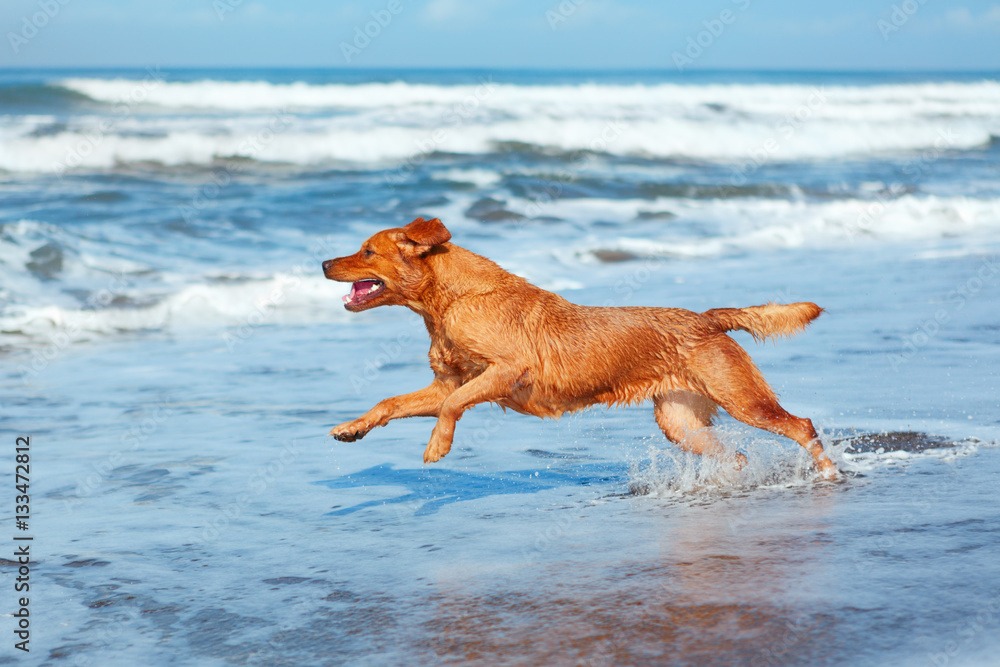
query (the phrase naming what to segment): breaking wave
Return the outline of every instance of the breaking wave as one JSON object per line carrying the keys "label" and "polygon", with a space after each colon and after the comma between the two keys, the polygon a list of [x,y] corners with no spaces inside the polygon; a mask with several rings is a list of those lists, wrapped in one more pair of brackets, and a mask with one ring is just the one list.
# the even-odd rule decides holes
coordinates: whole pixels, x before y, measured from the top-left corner
{"label": "breaking wave", "polygon": [[[68,168],[107,169],[123,164],[148,163],[167,165],[203,164],[237,155],[265,162],[316,165],[328,163],[392,163],[431,153],[482,154],[522,146],[534,151],[588,152],[656,159],[706,160],[742,164],[789,160],[816,160],[930,150],[985,149],[1000,132],[1000,83],[993,81],[854,86],[633,84],[515,85],[486,80],[476,85],[439,85],[408,83],[325,84],[215,81],[175,82],[75,78],[52,84],[62,101],[86,99],[108,105],[104,114],[96,110],[67,120],[44,114],[7,117],[0,133],[0,170],[36,172],[62,171]],[[42,93],[9,88],[3,94],[18,98]],[[136,86],[142,86],[141,102],[136,102]]]}

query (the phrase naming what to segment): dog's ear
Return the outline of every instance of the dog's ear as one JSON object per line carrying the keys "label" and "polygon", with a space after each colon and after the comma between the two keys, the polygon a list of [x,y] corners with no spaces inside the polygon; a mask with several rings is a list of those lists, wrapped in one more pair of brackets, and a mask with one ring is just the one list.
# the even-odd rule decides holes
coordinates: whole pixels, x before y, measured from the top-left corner
{"label": "dog's ear", "polygon": [[421,252],[425,252],[433,246],[447,242],[451,237],[450,233],[439,219],[435,218],[428,220],[422,218],[418,218],[402,228],[406,238],[421,248]]}

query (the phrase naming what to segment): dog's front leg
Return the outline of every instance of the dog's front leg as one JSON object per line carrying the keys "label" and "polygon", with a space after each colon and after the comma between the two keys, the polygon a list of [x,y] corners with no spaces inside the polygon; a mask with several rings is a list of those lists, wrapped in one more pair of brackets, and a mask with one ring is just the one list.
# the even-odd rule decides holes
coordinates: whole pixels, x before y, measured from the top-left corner
{"label": "dog's front leg", "polygon": [[373,428],[384,425],[393,419],[417,416],[438,416],[442,404],[446,397],[453,392],[457,383],[450,382],[446,379],[438,378],[429,386],[411,393],[385,399],[379,403],[359,418],[334,427],[329,434],[339,441],[350,442],[363,438]]}
{"label": "dog's front leg", "polygon": [[450,451],[456,423],[466,410],[477,404],[489,401],[496,401],[507,397],[524,375],[522,371],[510,366],[501,367],[495,364],[489,366],[484,372],[460,387],[444,400],[440,407],[438,419],[424,453],[424,463],[437,462]]}

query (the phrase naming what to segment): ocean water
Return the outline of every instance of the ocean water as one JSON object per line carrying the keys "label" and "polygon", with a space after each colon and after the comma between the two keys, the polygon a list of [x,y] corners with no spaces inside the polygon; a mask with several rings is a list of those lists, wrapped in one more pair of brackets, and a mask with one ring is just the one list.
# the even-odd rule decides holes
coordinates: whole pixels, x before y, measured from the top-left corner
{"label": "ocean water", "polygon": [[[13,490],[0,508],[11,555],[15,536],[31,536],[30,654],[15,650],[14,560],[3,554],[0,664],[91,665],[178,664],[507,664],[993,665],[1000,653],[1000,390],[1000,73],[932,74],[399,71],[148,70],[1,72],[0,77],[0,414],[6,444],[2,479],[13,485],[15,436],[31,436],[30,523],[18,531]],[[549,422],[479,405],[459,422],[453,451],[437,465],[420,464],[432,419],[398,420],[349,445],[325,435],[383,398],[428,384],[427,335],[417,315],[399,307],[347,314],[340,299],[350,287],[323,279],[320,262],[353,252],[372,232],[419,217],[441,217],[460,244],[577,303],[708,308],[810,300],[827,310],[802,336],[763,345],[736,333],[792,413],[812,418],[844,476],[837,482],[819,481],[795,444],[722,417],[717,428],[726,447],[748,449],[751,462],[740,474],[684,454],[662,438],[650,408],[595,409]]]}

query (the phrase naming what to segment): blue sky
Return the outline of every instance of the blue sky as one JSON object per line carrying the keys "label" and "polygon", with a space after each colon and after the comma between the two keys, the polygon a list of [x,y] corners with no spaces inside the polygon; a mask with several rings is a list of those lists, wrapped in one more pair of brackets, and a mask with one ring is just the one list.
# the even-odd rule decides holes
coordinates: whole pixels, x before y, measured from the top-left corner
{"label": "blue sky", "polygon": [[[852,0],[815,3],[787,0],[711,0],[707,2],[574,0],[530,2],[523,0],[368,0],[361,2],[246,0],[3,0],[0,9],[0,67],[147,66],[475,67],[496,68],[641,68],[674,69],[678,61],[687,69],[720,68],[909,70],[950,69],[1000,70],[1000,1]],[[387,24],[367,26],[376,36],[355,53],[346,48],[373,18],[372,11]]]}

